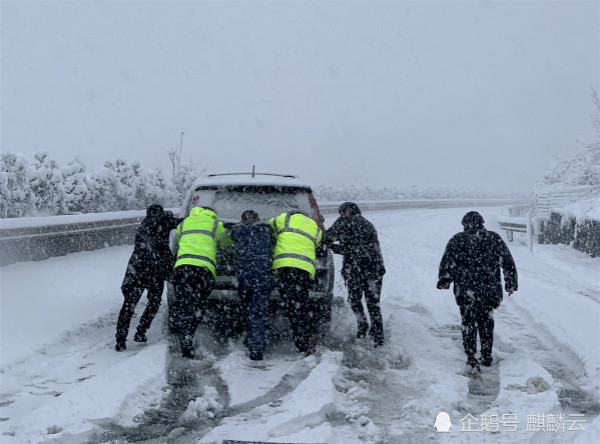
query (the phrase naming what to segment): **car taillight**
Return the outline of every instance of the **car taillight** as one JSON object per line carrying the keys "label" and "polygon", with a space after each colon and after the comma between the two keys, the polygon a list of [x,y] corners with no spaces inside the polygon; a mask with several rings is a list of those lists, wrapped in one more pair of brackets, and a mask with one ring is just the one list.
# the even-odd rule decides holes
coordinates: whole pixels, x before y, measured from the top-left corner
{"label": "car taillight", "polygon": [[313,213],[312,216],[313,220],[315,220],[321,230],[325,230],[318,206],[316,200],[313,195],[311,191],[310,193],[309,191],[308,196],[310,207]]}

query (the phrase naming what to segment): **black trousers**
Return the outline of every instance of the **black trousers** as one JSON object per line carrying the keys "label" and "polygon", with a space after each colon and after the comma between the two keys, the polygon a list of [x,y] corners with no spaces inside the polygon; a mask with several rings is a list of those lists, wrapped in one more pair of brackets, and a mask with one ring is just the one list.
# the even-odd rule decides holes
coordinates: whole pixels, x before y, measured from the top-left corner
{"label": "black trousers", "polygon": [[279,281],[278,285],[283,304],[284,313],[290,322],[296,347],[304,353],[307,349],[312,337],[317,335],[316,315],[311,306],[309,298],[309,292],[313,285],[313,280],[311,274],[305,270],[289,267],[278,268]]}
{"label": "black trousers", "polygon": [[365,276],[361,273],[351,273],[346,280],[350,306],[356,317],[359,331],[365,331],[368,327],[368,323],[362,303],[362,298],[364,296],[371,323],[369,334],[377,343],[383,343],[384,339],[383,324],[382,316],[380,306],[380,298],[382,287],[382,277],[373,279]]}
{"label": "black trousers", "polygon": [[145,290],[147,290],[148,303],[140,319],[137,329],[137,333],[141,334],[145,334],[159,309],[161,302],[164,285],[164,280],[155,280],[147,281],[139,279],[132,273],[127,272],[120,288],[124,297],[124,301],[118,317],[116,333],[115,337],[117,342],[125,342],[127,338],[130,324],[134,313],[135,308]]}
{"label": "black trousers", "polygon": [[480,346],[480,353],[482,358],[486,358],[491,357],[493,344],[493,333],[494,327],[493,308],[476,301],[471,305],[461,305],[460,309],[462,320],[462,330],[463,346],[467,356],[472,357],[476,354],[477,348],[477,336],[479,332]]}
{"label": "black trousers", "polygon": [[214,277],[210,270],[204,267],[189,265],[182,265],[175,268],[172,281],[174,288],[174,299],[171,304],[170,311],[170,316],[172,316],[172,324],[179,337],[181,348],[183,354],[193,354],[193,337],[198,326],[204,315],[207,299],[211,292],[214,286]]}

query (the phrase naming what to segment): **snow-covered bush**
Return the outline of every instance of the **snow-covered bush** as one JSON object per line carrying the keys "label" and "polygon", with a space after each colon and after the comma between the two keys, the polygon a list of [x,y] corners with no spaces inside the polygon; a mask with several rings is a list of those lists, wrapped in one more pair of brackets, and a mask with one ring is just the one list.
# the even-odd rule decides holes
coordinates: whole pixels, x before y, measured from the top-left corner
{"label": "snow-covered bush", "polygon": [[555,188],[559,187],[564,188],[570,186],[600,186],[600,140],[594,143],[586,145],[582,151],[576,154],[573,158],[554,162],[546,173],[537,182],[537,189],[548,187]]}
{"label": "snow-covered bush", "polygon": [[63,177],[61,171],[55,161],[50,159],[45,151],[40,151],[35,153],[34,157],[35,161],[30,167],[28,171],[30,189],[35,197],[35,203],[38,215],[59,215],[67,213],[66,196]]}
{"label": "snow-covered bush", "polygon": [[30,188],[30,181],[28,173],[28,166],[24,157],[10,153],[0,153],[0,217],[4,218],[11,217],[22,217],[36,214],[35,197]]}
{"label": "snow-covered bush", "polygon": [[0,218],[6,218],[77,213],[90,213],[142,209],[154,203],[159,203],[166,207],[177,207],[181,201],[174,185],[163,176],[160,170],[145,171],[138,161],[129,162],[123,159],[118,159],[114,162],[106,162],[104,166],[88,172],[84,163],[77,157],[69,162],[62,168],[43,151],[38,151],[34,157],[34,161],[30,165],[23,156],[10,153],[0,153]]}
{"label": "snow-covered bush", "polygon": [[142,179],[139,190],[141,197],[143,195],[144,207],[146,207],[153,203],[158,203],[164,206],[169,206],[173,202],[179,202],[178,195],[174,185],[166,179],[160,169],[156,168],[157,169],[142,173]]}
{"label": "snow-covered bush", "polygon": [[595,140],[583,146],[583,150],[577,153],[571,159],[558,160],[552,164],[548,171],[537,181],[536,188],[554,187],[583,186],[600,186],[600,98],[596,90],[592,89],[592,99],[596,109],[596,113],[592,121],[595,131]]}
{"label": "snow-covered bush", "polygon": [[69,161],[66,166],[61,169],[63,180],[67,208],[70,213],[82,213],[90,208],[90,193],[88,187],[89,179],[86,174],[86,167],[79,157]]}

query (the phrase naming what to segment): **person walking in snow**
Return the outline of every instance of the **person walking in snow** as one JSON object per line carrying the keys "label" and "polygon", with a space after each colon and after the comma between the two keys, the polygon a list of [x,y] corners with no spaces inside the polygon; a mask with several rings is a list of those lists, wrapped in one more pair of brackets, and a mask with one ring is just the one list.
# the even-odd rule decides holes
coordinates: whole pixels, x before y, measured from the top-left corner
{"label": "person walking in snow", "polygon": [[276,236],[276,242],[273,260],[273,267],[278,277],[278,286],[283,302],[284,311],[291,324],[295,344],[299,351],[305,352],[307,356],[312,354],[316,351],[318,329],[317,322],[311,310],[309,295],[309,290],[313,288],[316,271],[316,260],[317,248],[321,245],[323,233],[316,221],[299,211],[294,210],[270,219],[269,223],[274,229]]}
{"label": "person walking in snow", "polygon": [[[347,287],[350,306],[357,319],[357,338],[362,338],[369,334],[374,342],[374,346],[378,347],[384,344],[383,322],[380,306],[380,299],[383,277],[386,271],[376,229],[370,221],[363,217],[357,204],[353,202],[345,202],[338,207],[339,217],[327,231],[325,235],[326,243],[334,253],[343,255],[342,275]],[[370,328],[361,303],[364,296],[371,323]]]}
{"label": "person walking in snow", "polygon": [[[456,302],[459,306],[462,319],[462,331],[463,345],[467,358],[467,365],[479,370],[479,365],[490,366],[493,361],[492,355],[494,322],[493,310],[499,307],[503,299],[503,292],[500,268],[504,275],[504,287],[509,295],[518,290],[518,277],[515,263],[508,247],[499,234],[484,228],[484,219],[478,212],[472,211],[465,214],[462,220],[464,230],[451,238],[447,245],[439,267],[438,289],[449,289],[452,282]],[[478,332],[480,340],[480,362],[475,358]]]}
{"label": "person walking in snow", "polygon": [[146,211],[146,216],[136,232],[133,252],[129,260],[121,288],[124,300],[117,322],[115,351],[122,351],[126,349],[126,341],[132,317],[136,306],[145,290],[147,291],[148,303],[141,317],[133,341],[143,343],[147,341],[145,333],[150,326],[160,306],[164,287],[164,281],[169,278],[173,265],[173,259],[169,247],[169,232],[176,227],[179,221],[170,211],[165,212],[162,206],[156,204],[148,207]]}
{"label": "person walking in snow", "polygon": [[249,351],[250,360],[262,360],[265,348],[266,326],[269,300],[273,286],[273,279],[272,268],[275,239],[273,228],[268,224],[260,221],[259,215],[254,210],[247,210],[242,213],[240,223],[232,227],[230,235],[234,243],[236,259],[236,274],[238,285],[238,294],[241,300],[243,309],[243,315],[246,327],[246,339],[245,343]]}
{"label": "person walking in snow", "polygon": [[174,287],[174,297],[170,309],[170,315],[173,319],[172,323],[179,338],[182,356],[186,358],[195,358],[193,342],[194,334],[203,316],[206,302],[213,288],[216,274],[216,254],[217,246],[225,238],[226,230],[223,224],[213,210],[207,207],[193,207],[187,216],[177,227],[175,242],[177,246],[177,256],[175,262],[172,282]]}

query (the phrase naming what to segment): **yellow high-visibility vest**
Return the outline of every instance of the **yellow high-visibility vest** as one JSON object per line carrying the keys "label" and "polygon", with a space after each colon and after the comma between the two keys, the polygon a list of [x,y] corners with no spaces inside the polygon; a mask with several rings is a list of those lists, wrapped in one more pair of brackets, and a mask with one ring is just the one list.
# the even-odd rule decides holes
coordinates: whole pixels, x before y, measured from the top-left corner
{"label": "yellow high-visibility vest", "polygon": [[322,238],[322,231],[314,220],[300,213],[284,213],[279,216],[270,220],[269,223],[275,230],[277,237],[277,242],[275,248],[273,262],[273,269],[285,267],[292,267],[302,269],[308,271],[314,279],[316,271],[316,248],[320,245]]}
{"label": "yellow high-visibility vest", "polygon": [[217,245],[226,233],[225,227],[214,212],[200,207],[195,207],[191,209],[189,216],[182,221],[177,228],[175,241],[178,245],[177,258],[174,267],[186,264],[208,268],[212,273],[216,277],[216,251]]}

